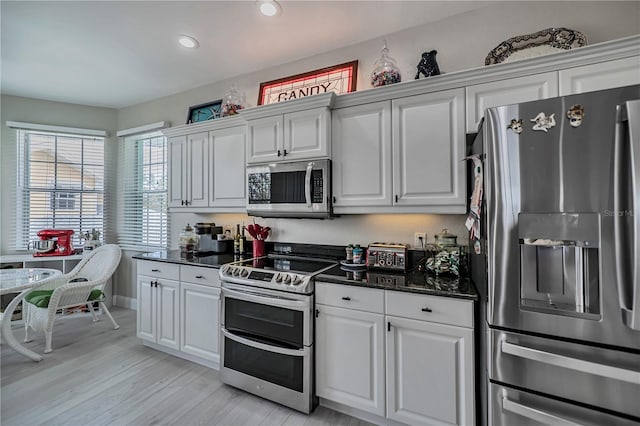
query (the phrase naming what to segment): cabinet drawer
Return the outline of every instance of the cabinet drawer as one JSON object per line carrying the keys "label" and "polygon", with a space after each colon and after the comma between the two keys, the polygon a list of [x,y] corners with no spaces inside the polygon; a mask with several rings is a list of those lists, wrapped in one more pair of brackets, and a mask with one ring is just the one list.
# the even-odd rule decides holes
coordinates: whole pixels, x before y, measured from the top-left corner
{"label": "cabinet drawer", "polygon": [[164,262],[146,261],[138,260],[137,267],[137,274],[142,275],[161,278],[178,281],[179,279],[179,265]]}
{"label": "cabinet drawer", "polygon": [[384,291],[382,290],[364,288],[346,285],[326,283],[316,283],[316,303],[333,306],[376,313],[384,313]]}
{"label": "cabinet drawer", "polygon": [[464,327],[473,328],[473,301],[455,299],[444,297],[421,295],[390,291],[385,291],[386,307],[385,314],[389,315],[427,321]]}
{"label": "cabinet drawer", "polygon": [[180,268],[180,281],[215,287],[220,287],[219,269],[204,267],[182,265]]}

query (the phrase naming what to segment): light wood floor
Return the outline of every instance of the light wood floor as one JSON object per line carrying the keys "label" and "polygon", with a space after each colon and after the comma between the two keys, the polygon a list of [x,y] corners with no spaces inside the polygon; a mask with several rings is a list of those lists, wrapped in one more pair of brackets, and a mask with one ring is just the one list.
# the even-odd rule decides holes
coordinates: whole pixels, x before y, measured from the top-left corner
{"label": "light wood floor", "polygon": [[[108,319],[95,323],[88,317],[64,318],[56,321],[53,333],[53,352],[46,355],[43,361],[35,363],[20,355],[4,344],[0,353],[1,378],[0,399],[0,422],[3,426],[16,425],[311,425],[369,425],[367,423],[320,406],[309,416],[254,396],[221,383],[217,371],[153,350],[142,345],[135,335],[135,311],[114,307],[112,313],[121,327],[118,331],[111,329]],[[44,335],[36,334],[33,341],[25,346],[41,354],[44,347]],[[23,337],[23,328],[13,330],[19,342]]]}

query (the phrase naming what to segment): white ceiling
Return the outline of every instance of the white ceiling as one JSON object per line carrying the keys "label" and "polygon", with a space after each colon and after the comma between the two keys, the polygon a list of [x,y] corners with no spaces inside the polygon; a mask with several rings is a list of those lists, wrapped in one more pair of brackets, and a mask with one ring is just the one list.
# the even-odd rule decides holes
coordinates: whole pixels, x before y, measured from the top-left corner
{"label": "white ceiling", "polygon": [[[280,1],[283,10],[280,16],[269,18],[260,15],[254,0],[218,1],[12,1],[2,0],[0,4],[1,26],[1,90],[5,94],[97,106],[119,108],[180,92],[235,76],[285,63],[370,39],[386,34],[486,6],[489,1]],[[200,41],[200,49],[188,50],[177,45],[178,34],[192,35]]]}

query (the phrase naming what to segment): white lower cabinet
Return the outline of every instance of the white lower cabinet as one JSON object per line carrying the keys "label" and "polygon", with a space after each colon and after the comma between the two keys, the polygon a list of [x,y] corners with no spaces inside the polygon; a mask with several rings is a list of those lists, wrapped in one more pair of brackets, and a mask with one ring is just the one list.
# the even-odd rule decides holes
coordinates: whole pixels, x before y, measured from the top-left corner
{"label": "white lower cabinet", "polygon": [[174,349],[179,349],[178,328],[179,282],[171,280],[146,276],[138,276],[138,309],[137,313],[138,337],[145,340]]}
{"label": "white lower cabinet", "polygon": [[413,425],[474,425],[473,330],[465,328],[403,318],[387,316],[388,331],[386,349],[387,406],[387,418]]}
{"label": "white lower cabinet", "polygon": [[219,364],[220,282],[217,269],[150,261],[138,260],[137,297],[138,301],[137,318],[137,336],[145,341],[147,345],[180,357],[216,368]]}
{"label": "white lower cabinet", "polygon": [[387,419],[411,425],[474,425],[475,419],[474,374],[473,301],[325,283],[316,283],[316,394],[328,402],[328,406],[371,421],[382,423]]}
{"label": "white lower cabinet", "polygon": [[318,396],[381,416],[385,416],[384,373],[384,315],[323,305],[317,305],[316,329],[317,355],[316,366],[316,375],[317,379],[316,390]]}

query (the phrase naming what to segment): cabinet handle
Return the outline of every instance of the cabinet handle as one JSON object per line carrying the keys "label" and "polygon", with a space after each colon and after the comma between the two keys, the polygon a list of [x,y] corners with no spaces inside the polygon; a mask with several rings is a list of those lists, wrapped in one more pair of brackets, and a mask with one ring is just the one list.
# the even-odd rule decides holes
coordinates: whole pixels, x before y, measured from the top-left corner
{"label": "cabinet handle", "polygon": [[333,196],[333,201],[334,205],[336,202],[336,198],[337,197]]}
{"label": "cabinet handle", "polygon": [[160,272],[160,270],[158,269],[152,269],[152,272]]}
{"label": "cabinet handle", "polygon": [[195,278],[200,279],[205,278],[201,275],[197,275],[196,277],[195,275]]}
{"label": "cabinet handle", "polygon": [[283,156],[286,156],[287,155],[287,151],[288,150],[284,149],[283,154]]}
{"label": "cabinet handle", "polygon": [[280,157],[281,155],[281,151],[279,150],[277,150],[277,156]]}
{"label": "cabinet handle", "polygon": [[185,201],[185,206],[188,206],[190,203],[190,201],[186,200]]}
{"label": "cabinet handle", "polygon": [[395,195],[395,202],[397,203],[399,198],[398,195]]}
{"label": "cabinet handle", "polygon": [[342,297],[342,300],[349,301],[351,300],[351,298],[347,296],[346,297]]}
{"label": "cabinet handle", "polygon": [[318,318],[320,313],[320,312],[317,308],[315,311],[315,317]]}
{"label": "cabinet handle", "polygon": [[431,309],[427,307],[420,309],[424,312],[428,312],[428,313],[432,312],[432,309]]}
{"label": "cabinet handle", "polygon": [[387,329],[389,333],[391,330],[391,324],[389,321],[387,324]]}
{"label": "cabinet handle", "polygon": [[183,200],[181,200],[181,205],[184,206],[185,205],[185,201]]}

